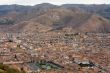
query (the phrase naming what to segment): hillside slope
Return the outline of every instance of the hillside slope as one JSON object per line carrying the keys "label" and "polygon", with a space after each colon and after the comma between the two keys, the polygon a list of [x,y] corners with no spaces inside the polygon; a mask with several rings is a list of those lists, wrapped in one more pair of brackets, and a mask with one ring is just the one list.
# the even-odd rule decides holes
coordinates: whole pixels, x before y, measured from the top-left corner
{"label": "hillside slope", "polygon": [[[12,5],[8,5],[0,6],[1,9],[0,10],[1,15],[0,18],[1,22],[0,27],[0,31],[8,31],[13,32],[11,31],[20,32],[48,32],[61,31],[68,32],[66,31],[79,32],[110,32],[110,20],[106,18],[102,17],[104,16],[102,15],[97,14],[97,11],[102,10],[98,7],[102,7],[101,6],[97,6],[96,5],[97,9],[95,13],[94,12],[92,13],[94,7],[96,6],[93,6],[92,5],[87,8],[87,10],[84,11],[84,8],[88,6],[84,5],[66,5],[58,6],[46,3],[42,4],[39,4],[34,6],[30,6]],[[7,21],[7,20],[9,21],[4,23],[4,21]],[[87,11],[88,9],[90,7],[89,11]],[[80,7],[83,6],[82,8]],[[104,8],[103,5],[102,6]],[[13,20],[13,24],[12,22]]]}

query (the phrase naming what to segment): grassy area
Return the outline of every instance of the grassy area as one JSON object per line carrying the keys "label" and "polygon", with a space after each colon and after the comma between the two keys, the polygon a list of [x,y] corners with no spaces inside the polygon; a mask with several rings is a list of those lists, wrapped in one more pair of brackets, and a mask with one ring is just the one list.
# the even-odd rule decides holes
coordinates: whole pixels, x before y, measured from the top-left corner
{"label": "grassy area", "polygon": [[49,61],[45,62],[47,61],[42,61],[44,62],[37,62],[36,64],[40,69],[45,70],[50,70],[54,69],[55,70],[59,70],[63,68],[63,67],[53,62]]}

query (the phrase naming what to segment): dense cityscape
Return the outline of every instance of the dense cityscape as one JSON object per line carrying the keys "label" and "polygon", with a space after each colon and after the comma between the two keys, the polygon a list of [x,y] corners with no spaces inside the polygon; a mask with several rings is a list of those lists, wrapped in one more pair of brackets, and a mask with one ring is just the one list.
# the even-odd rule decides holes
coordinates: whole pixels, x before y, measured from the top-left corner
{"label": "dense cityscape", "polygon": [[[69,4],[55,5],[48,3],[44,3],[31,6],[32,5],[19,5],[15,4],[9,5],[0,5],[0,69],[0,73],[110,73],[110,5],[108,4]],[[0,3],[5,0],[0,0]]]}
{"label": "dense cityscape", "polygon": [[[40,72],[44,71],[46,73],[50,70],[50,73],[55,73],[59,72],[63,73],[65,72],[69,73],[73,73],[73,71],[77,73],[87,73],[85,72],[94,73],[100,73],[98,72],[104,73],[108,73],[110,70],[110,64],[109,66],[110,59],[109,61],[110,55],[109,57],[110,51],[110,45],[109,47],[110,41],[110,34],[98,33],[100,34],[88,33],[67,33],[61,34],[63,33],[54,34],[50,35],[46,33],[41,33],[35,34],[31,33],[30,34],[24,33],[7,33],[5,34],[1,33],[0,43],[0,63],[2,63],[6,65],[15,66],[20,70],[22,69],[26,71],[27,72]],[[43,63],[43,66],[39,66],[38,64],[42,65]],[[29,35],[31,34],[31,36]],[[34,38],[33,36],[34,34]]]}

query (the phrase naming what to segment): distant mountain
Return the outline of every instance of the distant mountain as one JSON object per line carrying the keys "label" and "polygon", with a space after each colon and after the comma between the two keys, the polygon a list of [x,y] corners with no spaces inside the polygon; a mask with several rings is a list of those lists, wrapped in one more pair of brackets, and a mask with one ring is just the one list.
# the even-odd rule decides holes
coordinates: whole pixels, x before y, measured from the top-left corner
{"label": "distant mountain", "polygon": [[60,7],[62,7],[72,9],[77,8],[81,10],[86,12],[95,13],[100,15],[106,18],[110,19],[110,5],[103,4],[99,5],[94,5],[96,4],[91,5],[87,5],[79,4],[65,4]]}
{"label": "distant mountain", "polygon": [[[75,32],[110,32],[110,21],[109,17],[110,9],[110,5],[91,5],[71,4],[67,4],[60,6],[53,5],[48,3],[42,3],[44,4],[39,4],[34,6],[30,6],[14,5],[1,5],[0,8],[0,21],[1,19],[0,27],[0,31],[6,31],[27,32],[52,32],[61,31],[66,32],[70,31]],[[8,19],[8,23],[7,21]]]}

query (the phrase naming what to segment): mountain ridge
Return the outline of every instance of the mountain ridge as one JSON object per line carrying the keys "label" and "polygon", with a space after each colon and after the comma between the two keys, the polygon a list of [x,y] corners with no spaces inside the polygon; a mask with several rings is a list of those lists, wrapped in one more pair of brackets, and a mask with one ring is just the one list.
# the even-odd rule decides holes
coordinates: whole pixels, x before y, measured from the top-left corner
{"label": "mountain ridge", "polygon": [[[44,30],[48,30],[46,29],[49,28],[51,32],[52,29],[52,33],[54,31],[68,31],[70,29],[73,31],[80,32],[110,32],[109,27],[110,29],[110,20],[108,14],[110,11],[109,12],[110,5],[92,5],[74,4],[65,4],[60,6],[47,3],[42,3],[44,4],[39,4],[34,6],[30,6],[16,5],[0,5],[0,18],[1,20],[6,19],[11,19],[13,22],[13,25],[10,25],[8,29],[7,27],[6,30],[11,31],[22,31],[20,32],[27,31],[33,31],[32,29],[34,28],[35,29],[34,32],[36,31],[36,32]],[[0,26],[0,30],[4,25],[4,30],[7,23],[12,24],[12,23],[10,23],[5,20],[4,21],[1,21]],[[1,24],[2,23],[4,22],[5,21],[5,25]],[[37,30],[38,27],[41,29]],[[29,29],[29,25],[31,28],[31,29]],[[70,28],[69,29],[65,29],[68,28]],[[38,26],[36,26],[37,24]],[[41,28],[42,26],[42,30]]]}

